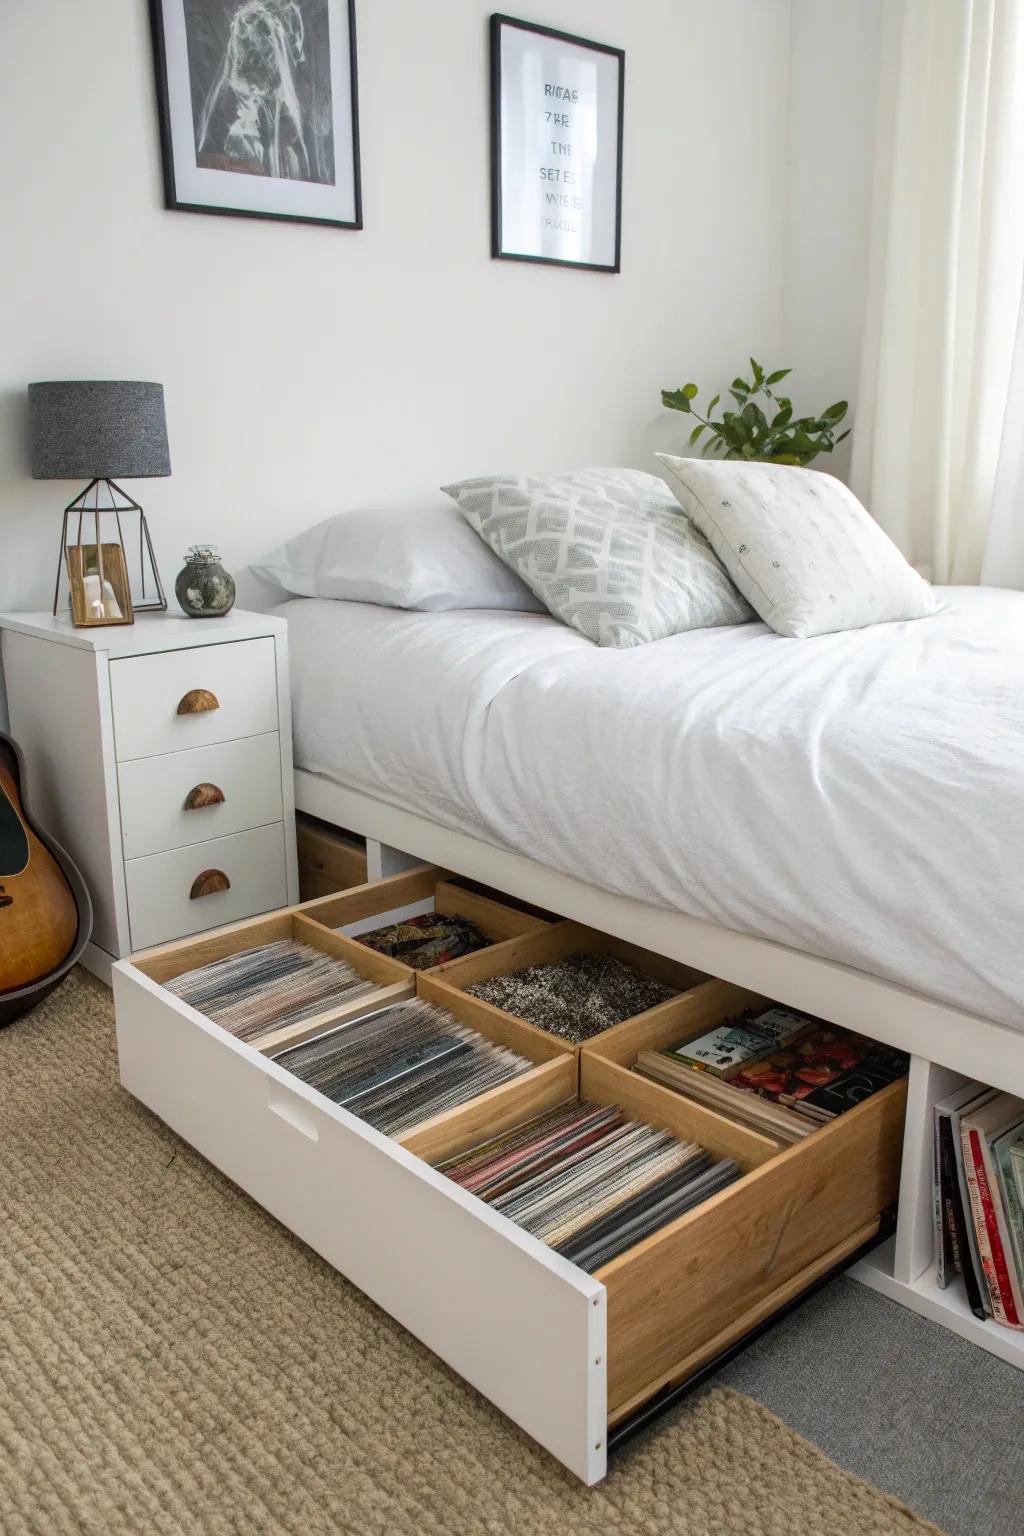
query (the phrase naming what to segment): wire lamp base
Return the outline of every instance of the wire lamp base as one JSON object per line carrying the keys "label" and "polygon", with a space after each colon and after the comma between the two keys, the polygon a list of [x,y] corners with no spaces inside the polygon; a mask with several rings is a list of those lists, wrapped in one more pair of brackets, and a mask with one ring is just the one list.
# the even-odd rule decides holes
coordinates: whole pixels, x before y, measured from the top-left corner
{"label": "wire lamp base", "polygon": [[[97,477],[65,508],[52,613],[57,614],[62,579],[67,563],[69,546],[88,544],[92,533],[97,548],[102,548],[101,519],[113,519],[116,526],[116,543],[120,545],[131,584],[131,605],[134,612],[167,611],[167,601],[163,590],[143,509],[114,482],[106,477]],[[121,518],[138,515],[137,584],[131,577],[131,566]],[[88,530],[83,540],[83,525],[88,517]]]}

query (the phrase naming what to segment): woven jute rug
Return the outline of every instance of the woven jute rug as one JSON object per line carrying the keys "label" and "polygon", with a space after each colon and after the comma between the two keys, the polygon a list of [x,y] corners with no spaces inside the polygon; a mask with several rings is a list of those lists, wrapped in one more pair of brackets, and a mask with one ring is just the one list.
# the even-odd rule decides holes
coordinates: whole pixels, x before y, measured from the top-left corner
{"label": "woven jute rug", "polygon": [[936,1530],[896,1502],[839,1468],[755,1403],[731,1391],[711,1391],[621,1453],[604,1485],[588,1491],[344,1280],[238,1191],[124,1092],[117,1081],[110,993],[90,978],[74,974],[47,1003],[0,1034],[0,1530],[7,1536],[261,1533],[492,1536],[496,1533],[674,1533],[678,1536],[907,1536]]}

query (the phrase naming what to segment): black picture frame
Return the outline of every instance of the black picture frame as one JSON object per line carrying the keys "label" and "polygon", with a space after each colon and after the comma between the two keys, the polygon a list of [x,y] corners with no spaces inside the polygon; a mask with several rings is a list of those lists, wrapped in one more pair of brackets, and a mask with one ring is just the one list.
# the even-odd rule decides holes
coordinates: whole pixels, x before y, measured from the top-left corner
{"label": "black picture frame", "polygon": [[335,0],[347,17],[348,48],[347,55],[350,112],[344,116],[350,123],[350,141],[351,217],[335,217],[318,213],[283,209],[234,206],[216,202],[199,201],[182,195],[180,169],[176,164],[165,11],[169,5],[182,5],[184,0],[149,0],[150,19],[158,112],[165,207],[169,210],[310,224],[354,230],[363,230],[355,0]]}
{"label": "black picture frame", "polygon": [[[493,13],[489,24],[491,168],[491,254],[493,258],[616,274],[621,271],[622,186],[625,53],[623,49],[499,13]],[[502,33],[505,28],[516,29],[613,58],[617,61],[616,138],[614,157],[614,253],[611,262],[593,261],[507,248],[503,220],[503,205],[506,200],[503,186],[502,99]]]}

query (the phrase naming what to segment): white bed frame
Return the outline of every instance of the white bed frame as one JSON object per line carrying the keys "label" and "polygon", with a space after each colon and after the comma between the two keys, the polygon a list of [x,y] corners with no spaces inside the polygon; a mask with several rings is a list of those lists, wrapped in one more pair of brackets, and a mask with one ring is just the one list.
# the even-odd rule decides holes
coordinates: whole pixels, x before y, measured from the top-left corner
{"label": "white bed frame", "polygon": [[910,1053],[911,1064],[897,1234],[850,1271],[861,1281],[1024,1370],[1024,1334],[972,1316],[960,1287],[940,1289],[934,1279],[932,1207],[932,1105],[969,1078],[1024,1097],[1024,1033],[833,961],[596,888],[524,856],[445,827],[316,774],[300,770],[296,772],[296,808],[366,837],[371,877],[392,873],[417,860],[432,862],[508,894],[869,1035]]}

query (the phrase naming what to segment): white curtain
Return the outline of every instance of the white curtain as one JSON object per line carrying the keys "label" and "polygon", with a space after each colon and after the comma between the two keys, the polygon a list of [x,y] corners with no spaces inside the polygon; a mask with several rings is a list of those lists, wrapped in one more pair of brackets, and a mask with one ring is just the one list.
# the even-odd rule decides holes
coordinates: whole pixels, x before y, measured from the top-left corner
{"label": "white curtain", "polygon": [[868,305],[850,478],[857,493],[915,566],[934,581],[1024,585],[1024,331],[1018,325],[1024,288],[1024,0],[900,0],[886,8],[885,58]]}

